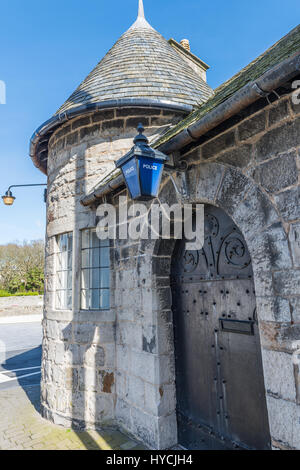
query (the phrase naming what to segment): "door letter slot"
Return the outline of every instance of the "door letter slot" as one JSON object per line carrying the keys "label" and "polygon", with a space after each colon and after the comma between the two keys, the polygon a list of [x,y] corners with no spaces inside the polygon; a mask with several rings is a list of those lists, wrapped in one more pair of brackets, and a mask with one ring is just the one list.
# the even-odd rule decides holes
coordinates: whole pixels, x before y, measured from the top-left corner
{"label": "door letter slot", "polygon": [[254,335],[254,321],[245,321],[226,319],[220,319],[220,327],[221,331],[226,332],[241,334],[250,335]]}

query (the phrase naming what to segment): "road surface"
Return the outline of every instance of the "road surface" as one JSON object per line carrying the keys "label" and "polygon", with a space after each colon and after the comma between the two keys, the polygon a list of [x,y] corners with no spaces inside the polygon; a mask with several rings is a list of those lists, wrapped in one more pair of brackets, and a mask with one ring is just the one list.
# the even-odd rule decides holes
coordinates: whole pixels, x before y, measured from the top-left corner
{"label": "road surface", "polygon": [[0,390],[4,390],[17,387],[25,387],[39,384],[41,376],[41,354],[42,328],[40,320],[30,323],[20,323],[0,324]]}

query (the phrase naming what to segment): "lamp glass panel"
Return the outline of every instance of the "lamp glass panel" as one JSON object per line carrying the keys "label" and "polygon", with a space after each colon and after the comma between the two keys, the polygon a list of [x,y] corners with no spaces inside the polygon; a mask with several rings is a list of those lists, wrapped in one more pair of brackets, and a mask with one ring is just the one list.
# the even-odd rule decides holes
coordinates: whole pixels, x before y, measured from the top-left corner
{"label": "lamp glass panel", "polygon": [[163,169],[164,167],[164,162],[149,158],[142,157],[138,160],[140,161],[140,177],[141,193],[143,197],[149,198],[153,198],[157,197],[159,191]]}
{"label": "lamp glass panel", "polygon": [[138,162],[134,156],[133,158],[123,165],[122,169],[125,180],[132,199],[136,199],[141,196],[141,192],[139,178],[139,173]]}
{"label": "lamp glass panel", "polygon": [[9,206],[12,205],[13,205],[15,198],[13,197],[8,196],[4,196],[3,199],[4,204]]}

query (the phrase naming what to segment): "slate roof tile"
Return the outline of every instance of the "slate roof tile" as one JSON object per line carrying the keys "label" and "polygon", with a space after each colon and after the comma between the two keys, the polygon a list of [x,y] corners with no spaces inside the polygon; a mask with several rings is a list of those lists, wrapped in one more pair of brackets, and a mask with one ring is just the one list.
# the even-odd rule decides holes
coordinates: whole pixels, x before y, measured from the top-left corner
{"label": "slate roof tile", "polygon": [[212,94],[212,90],[207,84],[188,64],[160,34],[154,30],[144,18],[140,16],[128,31],[124,33],[121,37],[95,68],[79,86],[66,102],[60,108],[56,114],[62,113],[79,105],[123,98],[139,97],[147,99],[154,98],[158,101],[194,106],[204,103]]}

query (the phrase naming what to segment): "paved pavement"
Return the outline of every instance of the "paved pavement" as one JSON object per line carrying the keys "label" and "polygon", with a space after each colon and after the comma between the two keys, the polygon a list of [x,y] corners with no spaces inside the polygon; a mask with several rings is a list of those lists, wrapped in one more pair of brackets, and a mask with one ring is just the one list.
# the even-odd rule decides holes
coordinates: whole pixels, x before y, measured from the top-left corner
{"label": "paved pavement", "polygon": [[40,322],[0,324],[0,450],[144,450],[145,448],[127,436],[117,431],[96,431],[78,432],[55,425],[43,419],[39,414],[40,406],[40,384],[41,344],[42,331]]}
{"label": "paved pavement", "polygon": [[43,419],[39,414],[39,399],[40,391],[39,386],[24,387],[26,388],[18,387],[12,389],[0,391],[0,450],[144,450],[145,448],[125,435],[117,431],[97,431],[77,432],[54,425]]}

